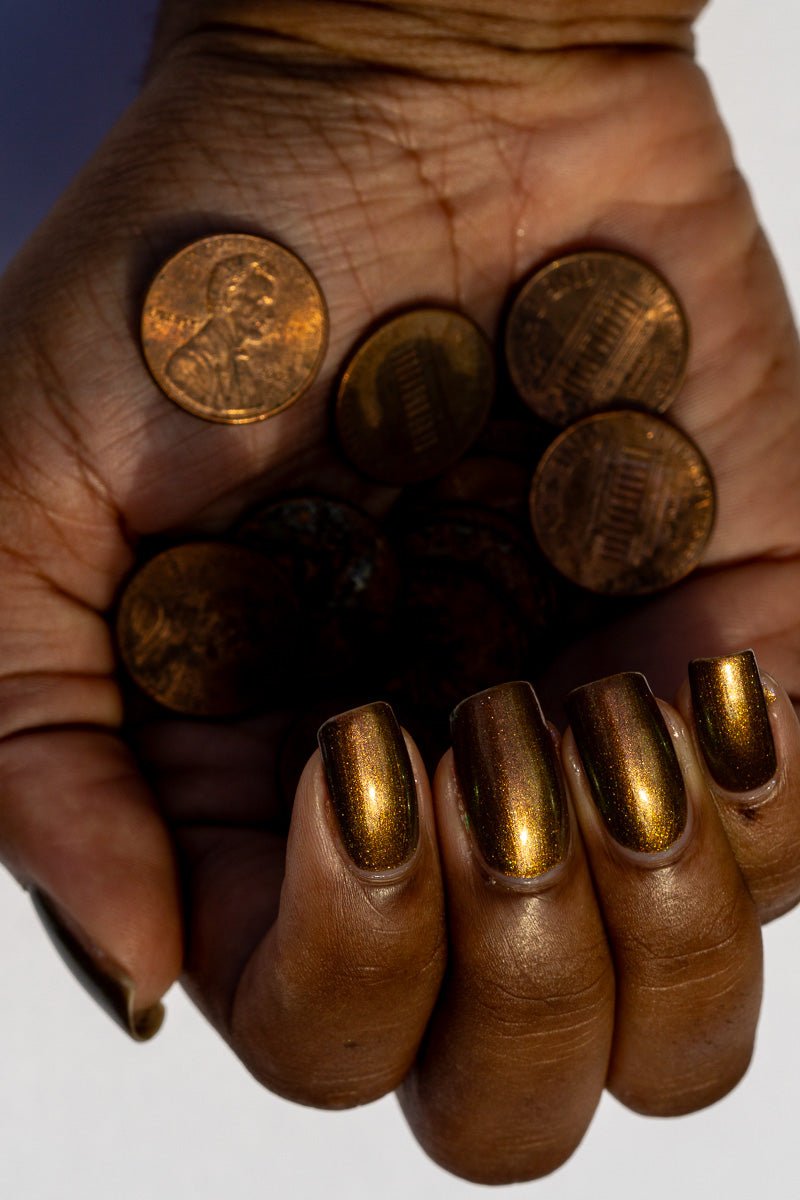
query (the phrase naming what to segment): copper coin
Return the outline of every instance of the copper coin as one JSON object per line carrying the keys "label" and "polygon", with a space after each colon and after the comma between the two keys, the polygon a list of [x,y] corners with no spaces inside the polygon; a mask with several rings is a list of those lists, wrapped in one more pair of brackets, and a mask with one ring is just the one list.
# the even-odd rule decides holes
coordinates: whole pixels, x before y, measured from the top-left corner
{"label": "copper coin", "polygon": [[679,301],[667,283],[648,266],[624,254],[592,250],[558,259],[531,275],[514,301],[506,327],[505,350],[512,381],[526,403],[543,419],[562,427],[588,414],[615,405],[627,405],[663,412],[676,396],[685,373],[689,346],[688,325]]}
{"label": "copper coin", "polygon": [[556,618],[556,593],[549,564],[542,559],[532,538],[513,521],[501,513],[466,505],[455,505],[432,511],[407,529],[401,541],[404,571],[417,561],[437,559],[469,571],[487,582],[498,596],[523,617],[529,636],[549,629]]}
{"label": "copper coin", "polygon": [[243,714],[268,703],[282,681],[290,639],[285,634],[290,622],[290,600],[283,577],[257,554],[245,548],[210,542],[186,544],[161,552],[136,572],[123,591],[117,614],[116,633],[119,655],[132,680],[150,697],[169,710],[193,716],[226,717]]}
{"label": "copper coin", "polygon": [[337,396],[336,423],[341,446],[348,459],[368,477],[385,483],[404,484],[429,479],[457,460],[475,440],[488,416],[494,392],[494,365],[490,346],[484,334],[466,316],[450,310],[427,308],[401,314],[381,326],[357,351],[344,372]]}
{"label": "copper coin", "polygon": [[319,371],[327,343],[328,315],[319,285],[307,267],[292,253],[272,241],[248,235],[215,235],[190,244],[166,262],[152,282],[145,300],[141,326],[142,346],[147,363],[162,392],[190,413],[215,422],[239,424],[262,420],[286,409],[308,389]]}
{"label": "copper coin", "polygon": [[245,517],[233,532],[236,542],[264,554],[288,574],[298,603],[307,608],[349,608],[386,615],[391,608],[398,583],[398,568],[391,548],[377,525],[370,517],[343,501],[314,495],[284,497],[269,502]]}
{"label": "copper coin", "polygon": [[373,520],[347,503],[319,496],[294,496],[270,502],[246,517],[233,533],[237,542],[259,551],[284,572],[290,584],[295,602],[305,620],[304,635],[299,653],[306,675],[318,680],[337,676],[339,688],[344,667],[352,675],[359,660],[376,650],[376,641],[387,633],[399,581],[399,569],[392,549]]}
{"label": "copper coin", "polygon": [[449,505],[455,503],[471,504],[504,513],[513,519],[527,522],[528,502],[534,463],[527,467],[513,460],[497,456],[470,454],[461,459],[437,479],[419,489],[420,495],[415,498],[420,505]]}
{"label": "copper coin", "polygon": [[441,733],[446,736],[447,718],[452,708],[467,695],[520,675],[525,670],[531,646],[530,631],[519,610],[489,576],[461,563],[440,558],[420,559],[408,564],[405,600],[398,628],[399,663],[397,673],[388,683],[388,691],[402,712],[406,706],[428,716],[421,724],[440,722]]}
{"label": "copper coin", "polygon": [[608,595],[641,595],[665,588],[687,575],[699,562],[711,532],[715,513],[715,493],[710,469],[698,448],[686,435],[656,415],[628,411],[592,415],[561,433],[545,454],[535,476],[531,493],[531,515],[534,531],[544,553],[563,575],[586,589]]}

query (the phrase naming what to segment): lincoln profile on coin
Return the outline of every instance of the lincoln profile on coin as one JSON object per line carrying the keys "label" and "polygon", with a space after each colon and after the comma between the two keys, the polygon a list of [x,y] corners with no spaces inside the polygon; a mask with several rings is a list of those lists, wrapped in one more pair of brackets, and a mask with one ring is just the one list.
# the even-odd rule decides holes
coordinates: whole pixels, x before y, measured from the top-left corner
{"label": "lincoln profile on coin", "polygon": [[252,408],[263,402],[265,381],[263,367],[258,350],[268,338],[274,315],[276,281],[264,262],[247,253],[227,258],[216,265],[210,275],[207,292],[208,320],[190,340],[173,354],[167,365],[167,374],[172,383],[198,404],[206,408]]}

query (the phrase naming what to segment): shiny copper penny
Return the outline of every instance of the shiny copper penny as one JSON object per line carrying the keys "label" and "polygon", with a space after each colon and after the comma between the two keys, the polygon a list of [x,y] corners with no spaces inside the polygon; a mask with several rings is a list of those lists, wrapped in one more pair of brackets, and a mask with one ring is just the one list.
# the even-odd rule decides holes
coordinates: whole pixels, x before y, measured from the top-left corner
{"label": "shiny copper penny", "polygon": [[680,303],[668,284],[652,268],[625,254],[591,250],[557,259],[530,276],[515,299],[506,327],[505,352],[512,381],[526,403],[544,420],[563,427],[590,413],[613,406],[628,405],[662,412],[673,402],[685,374],[689,345],[688,325]]}
{"label": "shiny copper penny", "polygon": [[238,424],[262,420],[286,409],[310,387],[321,365],[327,343],[328,317],[322,293],[310,270],[292,253],[272,241],[248,235],[229,234],[208,237],[187,246],[164,264],[148,290],[143,310],[141,336],[146,361],[160,388],[175,402],[194,415],[219,423]]}
{"label": "shiny copper penny", "polygon": [[427,308],[408,312],[386,322],[360,347],[345,370],[339,389],[336,407],[336,424],[341,448],[352,463],[368,477],[387,483],[404,484],[432,478],[458,459],[475,440],[487,418],[494,393],[494,367],[491,349],[485,335],[464,315],[450,310]]}
{"label": "shiny copper penny", "polygon": [[679,581],[698,564],[711,532],[715,513],[715,493],[710,469],[698,448],[686,435],[654,414],[627,411],[592,415],[566,430],[554,441],[539,465],[531,489],[531,515],[534,532],[543,551],[560,573],[586,589],[608,595],[640,595],[656,591]]}
{"label": "shiny copper penny", "polygon": [[245,548],[210,542],[186,544],[161,552],[136,572],[123,592],[117,612],[116,635],[120,658],[133,681],[152,699],[174,712],[203,717],[231,717],[273,703],[286,666],[287,628],[291,623],[291,602],[284,579],[260,555]]}

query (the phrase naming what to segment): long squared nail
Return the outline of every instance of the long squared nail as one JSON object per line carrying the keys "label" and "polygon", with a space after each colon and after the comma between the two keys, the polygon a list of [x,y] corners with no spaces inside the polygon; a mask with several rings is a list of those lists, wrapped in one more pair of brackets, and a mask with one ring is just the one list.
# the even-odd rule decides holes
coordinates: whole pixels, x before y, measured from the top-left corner
{"label": "long squared nail", "polygon": [[165,1011],[160,1003],[147,1010],[137,1010],[135,1006],[135,984],[128,974],[116,963],[98,949],[89,950],[90,942],[69,928],[50,899],[38,889],[31,889],[30,896],[34,907],[51,941],[66,965],[88,993],[109,1016],[135,1041],[146,1041],[154,1037],[163,1023]]}
{"label": "long squared nail", "polygon": [[657,703],[644,677],[637,673],[624,673],[584,686],[571,693],[566,702],[574,737],[585,768],[593,798],[608,830],[619,843],[632,850],[653,853],[665,850],[675,842],[685,827],[687,815],[687,799],[681,771],[669,732]]}
{"label": "long squared nail", "polygon": [[477,694],[460,703],[450,718],[456,770],[470,825],[486,864],[504,876],[530,879],[546,872],[565,859],[569,838],[568,812],[554,745],[534,692],[527,682],[512,682]]}
{"label": "long squared nail", "polygon": [[752,791],[768,782],[777,771],[777,760],[763,688],[755,656],[751,649],[732,656],[698,659],[689,664],[689,674],[695,723],[702,752],[712,777],[723,788],[732,792]]}
{"label": "long squared nail", "polygon": [[351,710],[324,723],[318,734],[332,805],[337,818],[344,846],[355,865],[361,870],[384,871],[398,868],[410,858],[418,841],[418,808],[413,772],[405,741],[392,709],[387,703],[379,702]]}

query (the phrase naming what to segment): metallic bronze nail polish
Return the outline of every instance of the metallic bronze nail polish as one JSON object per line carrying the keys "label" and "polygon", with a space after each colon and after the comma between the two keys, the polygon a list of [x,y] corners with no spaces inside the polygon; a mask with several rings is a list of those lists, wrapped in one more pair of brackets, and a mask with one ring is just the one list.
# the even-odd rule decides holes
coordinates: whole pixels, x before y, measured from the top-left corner
{"label": "metallic bronze nail polish", "polygon": [[695,723],[702,752],[712,777],[721,787],[733,792],[751,791],[766,784],[777,771],[777,760],[764,693],[755,656],[751,650],[731,656],[695,660],[688,666]]}
{"label": "metallic bronze nail polish", "polygon": [[637,673],[625,673],[604,679],[573,691],[566,702],[574,737],[586,771],[594,801],[611,835],[624,846],[635,851],[654,853],[668,849],[683,831],[687,817],[687,799],[681,770],[670,735],[657,703],[644,677]]}
{"label": "metallic bronze nail polish", "polygon": [[388,704],[379,702],[352,710],[329,720],[319,730],[318,739],[326,772],[330,796],[346,850],[357,867],[364,870],[381,871],[394,869],[406,862],[415,849],[418,838],[418,807],[413,772],[405,742],[392,709]]}
{"label": "metallic bronze nail polish", "polygon": [[505,876],[531,879],[555,867],[566,855],[569,839],[568,812],[555,747],[532,687],[524,682],[513,682],[477,694],[460,703],[450,719],[456,770],[471,828],[486,864]]}
{"label": "metallic bronze nail polish", "polygon": [[135,1041],[148,1041],[159,1031],[165,1016],[164,1005],[158,1004],[147,1010],[135,1010],[135,983],[120,966],[97,949],[92,954],[85,943],[67,926],[50,899],[37,889],[32,889],[30,894],[33,905],[51,941],[64,962],[78,981],[106,1013]]}

